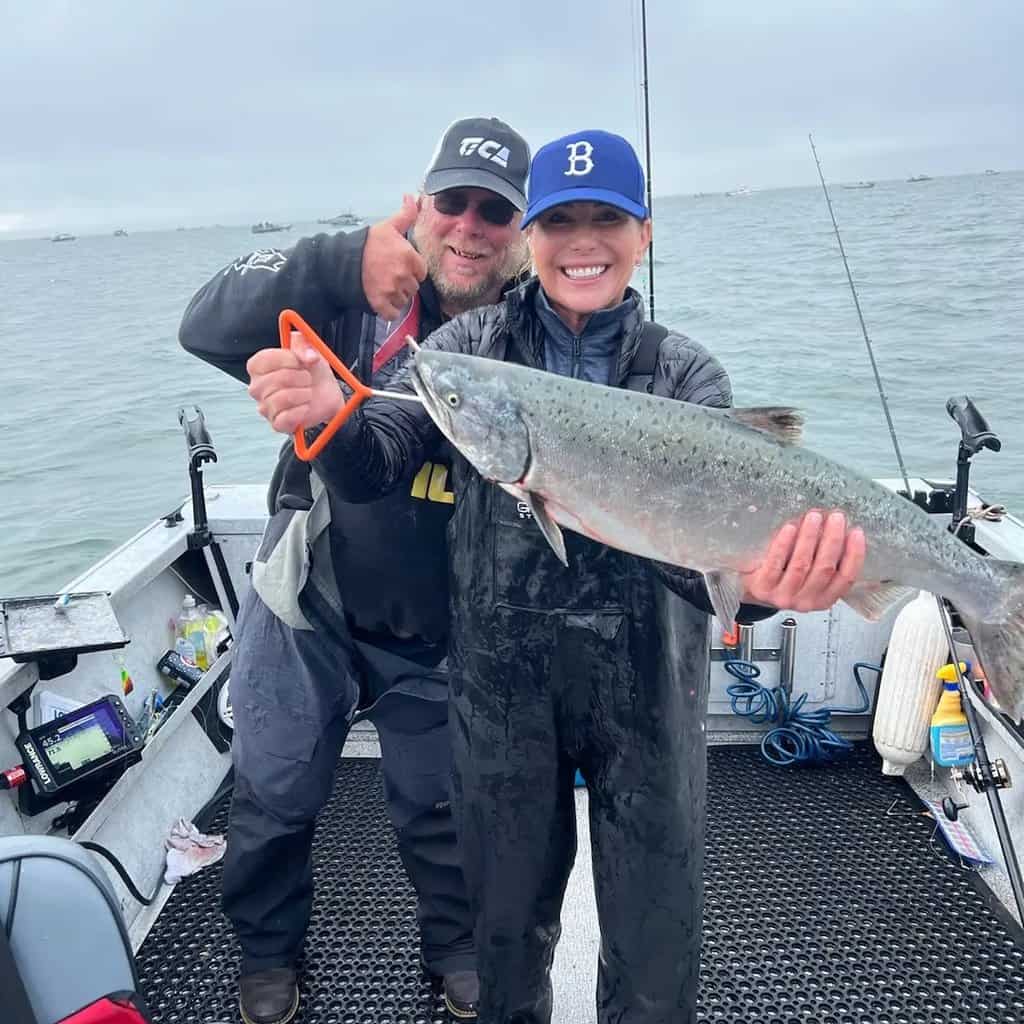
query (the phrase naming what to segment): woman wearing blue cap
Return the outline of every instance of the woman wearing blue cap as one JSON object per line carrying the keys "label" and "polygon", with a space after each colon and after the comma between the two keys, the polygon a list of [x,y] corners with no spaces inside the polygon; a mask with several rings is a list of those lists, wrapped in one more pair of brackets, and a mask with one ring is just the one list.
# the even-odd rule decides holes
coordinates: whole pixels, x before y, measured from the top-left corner
{"label": "woman wearing blue cap", "polygon": [[[560,930],[560,908],[577,845],[573,780],[578,768],[588,785],[595,886],[602,935],[597,998],[600,1024],[685,1024],[696,1019],[703,893],[702,875],[706,770],[704,727],[710,602],[699,576],[610,548],[575,533],[565,533],[568,568],[563,567],[515,497],[488,483],[461,457],[453,465],[456,502],[448,543],[452,576],[451,721],[456,769],[454,800],[466,878],[476,916],[481,1024],[548,1024],[552,1009],[549,971]],[[542,147],[532,162],[525,226],[538,276],[494,306],[456,317],[433,334],[424,345],[509,361],[607,385],[645,388],[658,396],[721,407],[732,404],[727,373],[704,348],[684,336],[645,324],[642,300],[628,284],[651,239],[643,173],[633,149],[621,137],[597,130],[574,133]],[[371,402],[346,423],[316,460],[321,476],[347,500],[368,501],[397,486],[441,438],[424,410],[409,402]],[[746,577],[747,597],[763,605],[825,608],[841,596],[843,578],[858,574],[864,539],[840,522],[810,518],[779,533],[762,568]],[[312,392],[262,381],[256,389],[275,428],[285,432],[330,420],[342,401],[330,372],[314,355],[309,358]],[[739,612],[741,622],[772,614],[772,609],[747,604]]]}

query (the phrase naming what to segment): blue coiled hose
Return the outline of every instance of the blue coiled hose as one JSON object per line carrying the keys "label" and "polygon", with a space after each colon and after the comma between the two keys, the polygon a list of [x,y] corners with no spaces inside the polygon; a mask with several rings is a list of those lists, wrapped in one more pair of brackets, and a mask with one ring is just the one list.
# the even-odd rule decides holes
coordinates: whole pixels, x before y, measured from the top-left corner
{"label": "blue coiled hose", "polygon": [[859,661],[853,667],[854,676],[862,697],[862,706],[847,708],[824,708],[808,711],[803,710],[808,697],[806,692],[793,701],[783,688],[776,687],[769,690],[756,682],[761,670],[753,663],[729,658],[724,664],[725,670],[739,681],[727,687],[733,712],[757,724],[773,723],[775,727],[762,738],[761,749],[766,760],[776,765],[809,764],[824,763],[846,754],[853,748],[852,744],[828,728],[832,714],[862,714],[870,709],[870,699],[860,674],[862,668],[881,673],[881,666]]}

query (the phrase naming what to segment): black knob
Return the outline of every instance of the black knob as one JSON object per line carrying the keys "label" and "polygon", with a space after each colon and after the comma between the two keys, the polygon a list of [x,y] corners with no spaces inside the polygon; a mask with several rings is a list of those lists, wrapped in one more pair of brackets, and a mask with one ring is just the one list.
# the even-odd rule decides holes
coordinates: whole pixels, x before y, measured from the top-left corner
{"label": "black knob", "polygon": [[943,812],[947,819],[951,821],[957,821],[960,810],[967,808],[969,805],[965,802],[955,801],[953,798],[947,797],[942,800],[942,806]]}

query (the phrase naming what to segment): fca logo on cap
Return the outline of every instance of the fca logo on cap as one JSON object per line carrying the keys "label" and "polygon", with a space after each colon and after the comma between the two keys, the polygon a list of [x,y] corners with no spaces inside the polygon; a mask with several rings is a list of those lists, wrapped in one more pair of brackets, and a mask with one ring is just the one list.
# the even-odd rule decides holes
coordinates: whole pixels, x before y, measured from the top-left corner
{"label": "fca logo on cap", "polygon": [[563,173],[567,176],[582,176],[590,173],[594,166],[594,162],[591,158],[593,153],[593,146],[584,139],[567,145],[569,152],[569,169]]}
{"label": "fca logo on cap", "polygon": [[461,140],[459,151],[460,156],[468,156],[476,152],[482,157],[498,164],[507,169],[509,154],[508,148],[493,140],[485,140],[481,137],[466,137]]}

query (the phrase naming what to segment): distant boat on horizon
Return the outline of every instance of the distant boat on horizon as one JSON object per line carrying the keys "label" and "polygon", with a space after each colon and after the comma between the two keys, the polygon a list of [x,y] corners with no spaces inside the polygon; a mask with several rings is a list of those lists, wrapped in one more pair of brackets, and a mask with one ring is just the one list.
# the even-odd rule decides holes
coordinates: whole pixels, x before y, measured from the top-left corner
{"label": "distant boat on horizon", "polygon": [[363,219],[350,211],[347,211],[330,218],[324,218],[318,219],[317,223],[340,227],[351,227],[360,225]]}
{"label": "distant boat on horizon", "polygon": [[858,181],[860,182],[842,184],[841,187],[848,190],[869,189],[875,187],[875,181]]}
{"label": "distant boat on horizon", "polygon": [[912,176],[907,179],[907,183],[916,183],[930,181],[933,179],[927,175],[915,175],[917,176]]}
{"label": "distant boat on horizon", "polygon": [[724,194],[728,197],[746,196],[754,194],[757,190],[745,186],[741,186],[734,190],[728,191]]}
{"label": "distant boat on horizon", "polygon": [[128,233],[126,229],[122,228],[117,228],[113,233],[113,237],[126,237]]}
{"label": "distant boat on horizon", "polygon": [[995,175],[999,173],[999,171],[992,169],[986,169],[984,173],[987,175]]}
{"label": "distant boat on horizon", "polygon": [[268,221],[264,221],[253,225],[251,229],[252,233],[258,234],[285,231],[291,229],[292,225],[290,224],[283,225]]}
{"label": "distant boat on horizon", "polygon": [[76,236],[66,233],[59,233],[51,237],[51,242],[64,242],[76,240]]}

